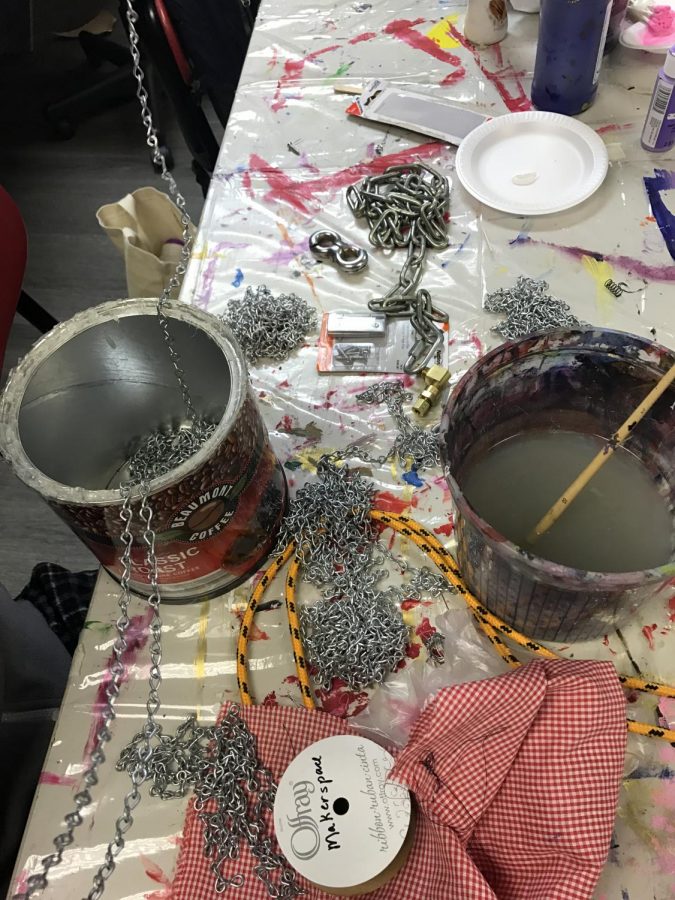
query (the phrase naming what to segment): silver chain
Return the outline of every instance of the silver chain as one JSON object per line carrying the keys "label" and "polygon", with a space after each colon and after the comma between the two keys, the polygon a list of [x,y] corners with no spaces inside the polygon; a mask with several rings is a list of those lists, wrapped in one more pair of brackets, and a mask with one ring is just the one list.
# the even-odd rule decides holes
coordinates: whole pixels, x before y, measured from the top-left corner
{"label": "silver chain", "polygon": [[[15,895],[14,900],[27,900],[47,889],[49,870],[62,863],[64,850],[73,843],[75,829],[83,823],[82,811],[92,803],[91,789],[98,784],[98,769],[106,761],[104,747],[112,738],[111,725],[116,716],[115,706],[126,674],[124,655],[128,648],[126,635],[130,622],[128,614],[130,599],[131,559],[133,514],[128,487],[121,487],[123,501],[119,517],[125,525],[120,537],[124,548],[121,559],[123,570],[120,582],[119,615],[116,621],[116,639],[113,646],[113,661],[110,668],[110,679],[106,689],[106,702],[101,714],[101,723],[97,731],[88,767],[83,776],[84,787],[75,795],[75,809],[65,816],[66,829],[52,840],[57,851],[41,859],[42,871],[28,877],[24,892]],[[139,514],[144,524],[143,539],[147,549],[146,560],[151,573],[151,596],[147,599],[153,611],[151,625],[151,664],[146,729],[149,735],[157,727],[154,720],[159,707],[159,699],[161,648],[161,621],[159,617],[160,596],[157,581],[157,564],[154,547],[155,537],[152,527],[152,511],[147,498],[147,490],[143,487]],[[108,846],[104,861],[96,873],[87,900],[98,900],[103,893],[106,882],[114,870],[116,857],[124,846],[124,835],[133,822],[132,812],[141,800],[138,789],[147,776],[143,759],[139,756],[131,791],[124,798],[124,811],[116,822],[114,838]]]}
{"label": "silver chain", "polygon": [[[258,758],[256,740],[235,708],[231,707],[221,721],[212,726],[200,726],[193,715],[178,726],[174,737],[159,733],[148,768],[148,777],[152,780],[151,795],[166,799],[182,797],[191,789],[195,798],[194,808],[203,824],[204,855],[209,859],[217,893],[221,893],[229,887],[240,887],[246,882],[243,874],[226,875],[226,864],[238,858],[240,844],[245,840],[256,860],[255,873],[262,881],[271,897],[292,898],[304,893],[295,880],[295,874],[281,855],[275,850],[264,819],[265,812],[272,809],[277,786],[270,771],[264,767]],[[133,773],[139,750],[145,743],[145,734],[141,731],[122,752],[116,768]],[[278,879],[271,878],[274,871],[281,871]]]}
{"label": "silver chain", "polygon": [[383,249],[407,248],[407,256],[396,283],[384,297],[368,301],[371,311],[385,314],[391,317],[409,317],[418,338],[411,349],[404,368],[407,373],[416,374],[428,364],[443,342],[443,332],[434,324],[448,322],[448,316],[433,305],[428,291],[417,290],[422,277],[426,257],[429,248],[441,249],[448,245],[446,218],[449,208],[449,185],[446,179],[424,163],[390,166],[381,174],[366,177],[361,183],[347,187],[347,203],[357,218],[365,218],[369,226],[369,239],[373,246]]}
{"label": "silver chain", "polygon": [[519,275],[513,288],[507,289],[499,289],[487,295],[484,304],[486,311],[494,313],[504,313],[507,317],[490,329],[508,340],[514,340],[535,332],[562,327],[574,327],[585,324],[573,315],[568,304],[550,295],[548,282]]}
{"label": "silver chain", "polygon": [[256,288],[248,287],[242,299],[231,299],[222,318],[230,328],[237,339],[248,361],[253,364],[264,358],[280,361],[287,359],[291,353],[303,344],[308,333],[316,329],[318,322],[316,310],[295,294],[281,294],[275,297],[264,284]]}
{"label": "silver chain", "polygon": [[424,429],[412,421],[404,412],[403,404],[410,401],[412,395],[404,389],[401,381],[394,380],[377,383],[355,397],[358,403],[373,405],[385,403],[390,414],[397,426],[397,434],[392,446],[386,454],[375,457],[356,442],[334,453],[331,458],[338,460],[354,458],[377,465],[383,465],[393,459],[397,459],[400,465],[405,466],[409,460],[416,471],[424,467],[436,467],[440,465],[440,453],[438,439],[435,429]]}
{"label": "silver chain", "polygon": [[304,646],[309,661],[318,671],[318,681],[327,689],[335,678],[341,678],[353,689],[380,682],[403,659],[409,634],[395,601],[405,599],[400,588],[378,589],[378,583],[387,573],[381,566],[385,555],[376,552],[377,535],[369,514],[372,507],[374,486],[360,475],[351,472],[347,466],[339,467],[325,455],[317,464],[317,479],[301,488],[291,503],[278,540],[279,549],[295,539],[303,566],[303,577],[321,590],[322,597],[315,605],[302,607],[300,615]]}
{"label": "silver chain", "polygon": [[176,348],[165,311],[165,307],[173,290],[179,286],[188,266],[192,248],[191,219],[187,211],[185,198],[181,193],[173,176],[167,168],[165,159],[159,148],[159,143],[144,82],[144,74],[141,64],[139,46],[139,37],[136,26],[138,19],[133,0],[126,0],[127,23],[133,67],[133,74],[137,83],[136,94],[140,104],[142,121],[146,131],[146,143],[151,152],[152,161],[159,169],[160,176],[167,184],[171,195],[180,213],[181,219],[183,244],[180,253],[179,260],[171,277],[159,296],[157,303],[157,314],[185,406],[188,421],[195,423],[198,419],[187,383],[180,356]]}

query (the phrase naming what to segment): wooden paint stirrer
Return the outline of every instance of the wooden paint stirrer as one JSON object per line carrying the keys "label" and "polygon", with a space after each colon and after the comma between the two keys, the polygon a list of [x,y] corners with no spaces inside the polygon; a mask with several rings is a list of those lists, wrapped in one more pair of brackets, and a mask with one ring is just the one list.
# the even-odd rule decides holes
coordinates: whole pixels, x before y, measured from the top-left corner
{"label": "wooden paint stirrer", "polygon": [[607,442],[605,446],[569,486],[539,521],[527,537],[527,542],[531,544],[548,531],[593,477],[609,459],[617,447],[622,445],[629,436],[636,425],[675,380],[675,364],[673,364],[639,405],[628,417]]}

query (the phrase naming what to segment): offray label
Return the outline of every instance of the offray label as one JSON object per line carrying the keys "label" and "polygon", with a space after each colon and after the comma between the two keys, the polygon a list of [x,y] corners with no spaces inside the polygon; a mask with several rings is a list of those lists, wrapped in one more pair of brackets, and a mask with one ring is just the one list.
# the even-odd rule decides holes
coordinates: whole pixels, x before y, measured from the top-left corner
{"label": "offray label", "polygon": [[331,888],[345,888],[363,884],[381,873],[396,858],[405,840],[410,824],[410,798],[407,789],[386,780],[394,764],[393,756],[374,742],[350,735],[324,739],[309,746],[292,761],[280,781],[274,805],[274,826],[279,845],[291,865],[302,875],[316,884]]}

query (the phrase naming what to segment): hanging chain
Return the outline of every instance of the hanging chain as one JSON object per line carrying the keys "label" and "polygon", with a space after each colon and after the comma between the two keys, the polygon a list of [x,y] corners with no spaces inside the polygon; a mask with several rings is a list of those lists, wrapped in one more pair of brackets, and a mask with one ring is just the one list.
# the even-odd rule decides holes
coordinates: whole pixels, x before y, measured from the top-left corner
{"label": "hanging chain", "polygon": [[429,248],[440,249],[448,245],[446,221],[449,208],[449,185],[447,179],[422,163],[389,166],[382,174],[366,177],[360,184],[347,187],[347,203],[357,218],[365,218],[370,228],[369,240],[375,247],[391,250],[407,247],[407,256],[399,274],[397,282],[384,297],[369,301],[369,310],[393,317],[409,317],[418,338],[412,347],[404,367],[405,373],[416,374],[423,369],[442,345],[444,333],[434,324],[448,322],[448,316],[433,305],[428,291],[418,290]]}
{"label": "hanging chain", "polygon": [[179,260],[171,277],[163,289],[157,302],[157,312],[160,324],[184,403],[188,421],[194,424],[197,430],[200,421],[195,410],[180,357],[171,334],[165,307],[173,290],[179,286],[188,266],[192,248],[191,219],[187,211],[185,198],[181,193],[173,176],[167,168],[165,159],[159,148],[157,133],[150,108],[148,95],[144,82],[144,74],[141,64],[138,32],[136,26],[138,19],[133,0],[126,0],[127,24],[133,67],[133,74],[137,83],[136,94],[140,104],[142,121],[146,131],[146,143],[151,152],[152,161],[158,167],[160,176],[167,184],[171,195],[180,213],[182,229],[182,245]]}
{"label": "hanging chain", "polygon": [[[129,487],[120,488],[123,499],[120,516],[124,526],[120,539],[124,549],[121,557],[122,573],[120,582],[119,615],[116,621],[117,634],[113,647],[113,658],[110,668],[110,677],[106,687],[106,701],[101,713],[101,721],[95,736],[94,746],[83,779],[84,786],[75,796],[75,809],[65,816],[66,830],[55,837],[53,841],[56,851],[42,859],[42,871],[30,876],[22,893],[15,895],[14,900],[26,900],[42,892],[48,885],[49,870],[61,864],[65,849],[73,843],[75,829],[83,823],[82,811],[93,803],[90,789],[98,784],[98,769],[106,760],[103,747],[113,738],[110,727],[116,716],[115,707],[126,672],[124,656],[128,648],[126,635],[130,622],[128,614],[132,565],[131,552],[133,537],[131,528],[133,518]],[[124,834],[132,824],[131,812],[140,800],[140,795],[134,800],[125,799],[124,813],[116,823],[115,837],[109,846],[104,863],[95,875],[93,888],[88,896],[89,900],[95,900],[101,896],[105,882],[114,869],[116,856],[124,845]],[[152,514],[145,494],[141,502],[141,516],[148,516],[146,528],[148,549],[148,562],[153,571],[153,596],[150,600],[153,610],[153,645],[151,651],[154,665],[158,666],[161,655],[161,624],[158,617],[159,595],[156,589],[156,560],[154,556],[154,538],[151,534],[150,523]],[[155,689],[154,699],[158,708],[159,700]]]}

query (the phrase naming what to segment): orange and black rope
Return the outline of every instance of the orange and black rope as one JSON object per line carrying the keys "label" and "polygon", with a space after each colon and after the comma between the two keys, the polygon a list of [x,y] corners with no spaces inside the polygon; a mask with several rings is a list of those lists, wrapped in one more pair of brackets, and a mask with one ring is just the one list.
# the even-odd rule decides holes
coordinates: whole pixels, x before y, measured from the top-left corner
{"label": "orange and black rope", "polygon": [[[472,612],[477,623],[503,659],[513,667],[523,664],[504,643],[502,635],[539,656],[549,659],[563,658],[538,642],[522,634],[489,611],[467,588],[455,561],[447,549],[426,529],[410,517],[374,510],[370,513],[373,520],[391,528],[414,543],[437,566],[448,582],[462,597]],[[247,652],[249,634],[257,606],[272,580],[296,551],[295,544],[290,543],[266,570],[252,594],[241,625],[237,651],[237,676],[242,705],[252,705],[253,701],[248,687]],[[296,592],[300,563],[297,554],[291,563],[285,585],[286,606],[295,665],[304,704],[307,708],[315,708],[311,690],[307,662],[304,655],[296,605]],[[675,698],[675,687],[654,681],[618,674],[619,680],[625,688]],[[628,720],[628,730],[633,733],[665,739],[675,746],[675,731]]]}

